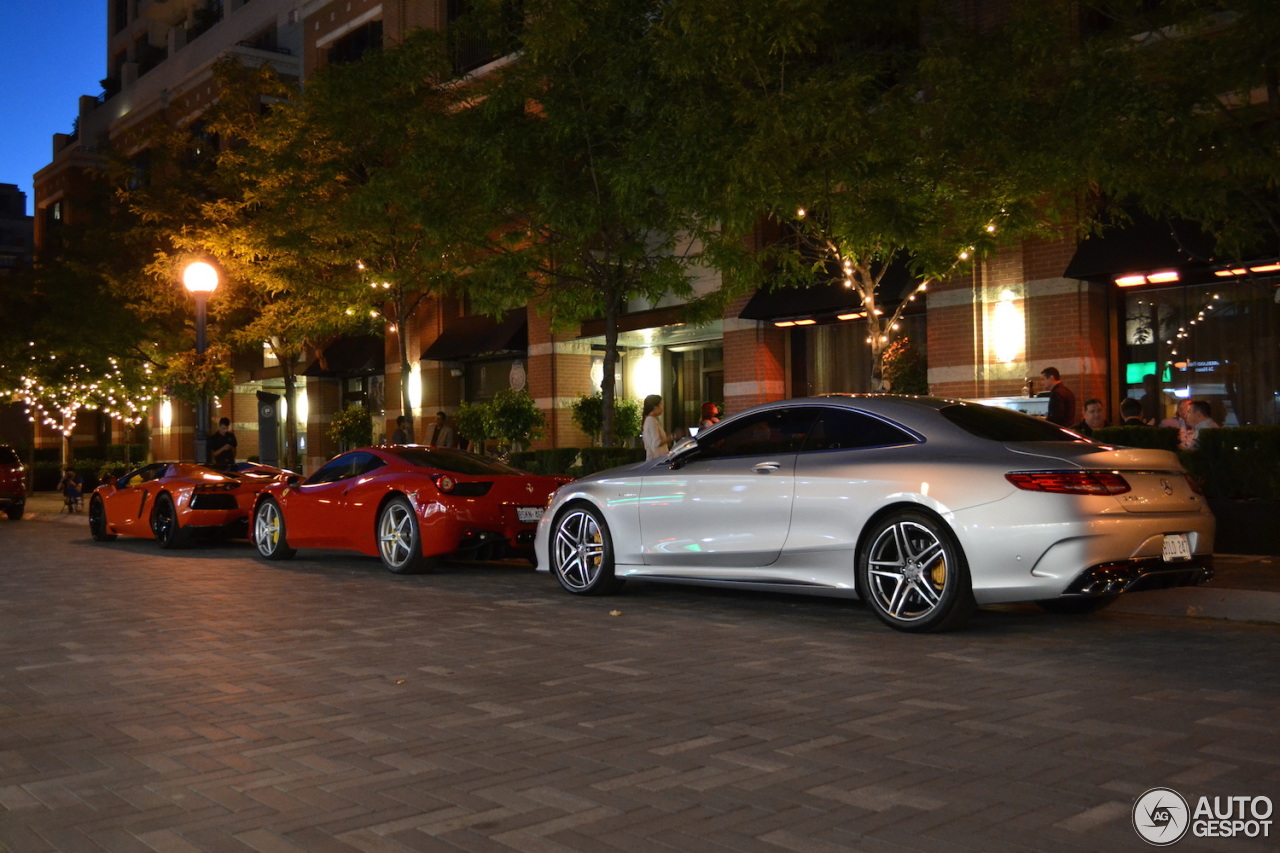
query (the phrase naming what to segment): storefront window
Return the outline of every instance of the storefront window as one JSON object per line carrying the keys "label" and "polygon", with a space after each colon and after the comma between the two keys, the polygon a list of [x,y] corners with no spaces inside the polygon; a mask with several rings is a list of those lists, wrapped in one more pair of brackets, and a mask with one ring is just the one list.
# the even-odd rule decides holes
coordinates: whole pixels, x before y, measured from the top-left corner
{"label": "storefront window", "polygon": [[1276,300],[1278,279],[1236,280],[1210,284],[1123,292],[1122,386],[1126,395],[1144,401],[1144,417],[1170,418],[1179,398],[1209,400],[1214,418],[1224,425],[1280,423],[1280,306]]}
{"label": "storefront window", "polygon": [[492,399],[498,391],[513,388],[521,389],[525,387],[524,359],[503,358],[499,359],[469,361],[465,365],[465,400],[471,403],[486,402]]}
{"label": "storefront window", "polygon": [[[813,326],[792,331],[793,392],[797,395],[812,395],[828,393],[870,393],[872,368],[870,346],[867,342],[868,326],[865,321],[850,321],[836,324]],[[923,351],[926,335],[924,314],[901,318],[899,334],[907,336],[915,348]],[[803,364],[803,375],[795,368]]]}

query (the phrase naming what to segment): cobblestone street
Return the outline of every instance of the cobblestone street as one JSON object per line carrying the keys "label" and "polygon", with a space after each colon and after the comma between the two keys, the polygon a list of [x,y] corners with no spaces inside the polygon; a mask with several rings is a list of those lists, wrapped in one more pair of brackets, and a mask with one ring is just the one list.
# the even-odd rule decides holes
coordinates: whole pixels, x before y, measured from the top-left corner
{"label": "cobblestone street", "polygon": [[[11,853],[102,851],[574,851],[1055,851],[1147,849],[1130,824],[1133,801],[1150,788],[1167,785],[1186,797],[1250,795],[1280,800],[1280,627],[1115,611],[1069,619],[1021,606],[981,611],[964,633],[920,637],[890,632],[857,602],[634,585],[615,598],[575,599],[522,564],[449,565],[435,575],[399,578],[375,560],[322,551],[268,566],[242,541],[171,553],[139,540],[94,544],[81,524],[28,521],[0,525],[0,845]],[[1176,850],[1273,851],[1278,831],[1266,839],[1182,839]]]}

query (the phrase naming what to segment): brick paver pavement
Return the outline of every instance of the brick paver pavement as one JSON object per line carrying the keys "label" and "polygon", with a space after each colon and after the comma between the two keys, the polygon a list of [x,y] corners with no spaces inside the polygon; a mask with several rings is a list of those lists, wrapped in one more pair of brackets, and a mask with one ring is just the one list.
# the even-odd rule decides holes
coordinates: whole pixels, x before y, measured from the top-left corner
{"label": "brick paver pavement", "polygon": [[[0,524],[0,849],[13,853],[112,851],[289,853],[443,851],[1055,851],[1148,849],[1129,824],[1134,798],[1162,784],[1187,796],[1265,795],[1280,803],[1280,627],[1112,612],[1064,619],[1021,607],[982,611],[962,634],[916,637],[884,629],[859,603],[642,585],[607,599],[571,598],[549,578],[513,563],[447,567],[436,575],[401,578],[385,572],[376,560],[319,551],[276,565],[256,561],[243,541],[169,554],[144,541],[93,544],[81,526],[31,521]],[[1266,839],[1183,839],[1174,850],[1275,850],[1278,831]]]}

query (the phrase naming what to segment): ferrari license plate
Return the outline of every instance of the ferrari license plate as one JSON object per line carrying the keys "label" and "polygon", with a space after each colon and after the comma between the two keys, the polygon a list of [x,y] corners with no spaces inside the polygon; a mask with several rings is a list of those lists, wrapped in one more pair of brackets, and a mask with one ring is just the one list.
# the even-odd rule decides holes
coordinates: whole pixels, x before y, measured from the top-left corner
{"label": "ferrari license plate", "polygon": [[1163,538],[1163,559],[1167,562],[1186,561],[1192,558],[1188,537],[1184,532],[1176,534],[1166,534]]}
{"label": "ferrari license plate", "polygon": [[544,511],[542,507],[531,506],[522,506],[516,508],[518,521],[522,523],[534,523],[540,520]]}

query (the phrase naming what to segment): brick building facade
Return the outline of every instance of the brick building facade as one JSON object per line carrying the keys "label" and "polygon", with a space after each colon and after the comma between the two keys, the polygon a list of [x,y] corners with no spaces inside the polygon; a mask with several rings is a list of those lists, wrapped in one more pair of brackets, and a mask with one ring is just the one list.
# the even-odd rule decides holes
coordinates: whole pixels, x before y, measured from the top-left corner
{"label": "brick building facade", "polygon": [[[931,394],[971,399],[1020,398],[1045,366],[1055,365],[1080,402],[1098,396],[1116,421],[1121,398],[1142,393],[1141,371],[1170,372],[1159,389],[1171,398],[1193,394],[1215,400],[1220,421],[1277,422],[1275,355],[1249,383],[1263,387],[1244,408],[1209,365],[1218,362],[1206,337],[1203,355],[1147,354],[1152,342],[1134,335],[1130,318],[1144,291],[1118,287],[1119,268],[1067,277],[1081,248],[1073,234],[1055,240],[1028,240],[978,263],[967,273],[931,285],[909,323],[914,342],[926,351]],[[209,26],[204,0],[108,0],[112,23],[107,54],[116,91],[81,100],[79,137],[56,137],[54,162],[36,176],[37,230],[74,219],[75,184],[95,161],[95,139],[108,139],[163,108],[191,115],[206,106],[209,66],[227,53],[252,62],[268,62],[303,81],[326,63],[351,61],[366,49],[392,45],[414,27],[445,27],[459,5],[439,0],[384,3],[377,0],[232,0]],[[580,446],[587,442],[568,416],[572,402],[598,387],[602,353],[597,329],[556,333],[535,305],[525,309],[520,344],[487,319],[468,314],[460,299],[429,299],[403,327],[386,327],[380,362],[334,358],[303,366],[301,405],[284,416],[302,419],[304,469],[312,470],[339,449],[327,434],[330,417],[346,402],[359,402],[373,411],[376,435],[390,433],[401,413],[399,335],[407,338],[418,441],[437,409],[453,413],[462,402],[483,400],[504,385],[526,389],[548,417],[548,434],[537,446]],[[805,326],[779,325],[770,318],[742,318],[749,294],[730,303],[719,322],[701,330],[681,324],[678,305],[643,306],[623,317],[624,351],[619,364],[619,394],[636,399],[657,392],[680,405],[668,405],[668,430],[689,426],[699,401],[710,397],[729,414],[758,403],[797,394],[869,390],[856,320],[842,325],[829,317]],[[229,416],[239,437],[241,457],[259,454],[260,393],[281,393],[280,369],[258,352],[238,356],[236,389],[211,409],[212,418]],[[151,416],[151,453],[158,458],[189,457],[193,425],[190,407],[173,402]],[[1169,323],[1214,296],[1212,273],[1156,287]],[[1278,323],[1272,299],[1254,300],[1255,334],[1273,341]],[[475,329],[473,345],[440,346],[447,333]]]}

